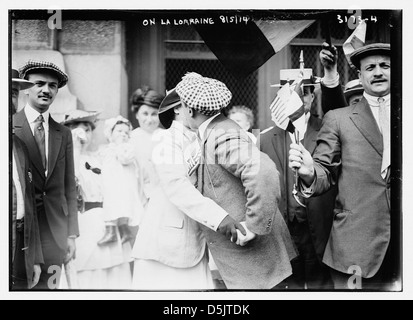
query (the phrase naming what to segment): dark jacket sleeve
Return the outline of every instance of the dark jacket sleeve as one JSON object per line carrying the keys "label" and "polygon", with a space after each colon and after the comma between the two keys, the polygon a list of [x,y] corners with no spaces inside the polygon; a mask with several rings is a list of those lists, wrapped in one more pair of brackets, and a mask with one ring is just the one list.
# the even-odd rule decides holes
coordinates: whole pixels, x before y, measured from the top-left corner
{"label": "dark jacket sleeve", "polygon": [[66,153],[65,183],[65,196],[67,201],[68,209],[68,235],[79,235],[78,217],[77,206],[77,198],[75,177],[74,164],[73,147],[72,136],[70,130],[67,130],[66,133],[67,138]]}
{"label": "dark jacket sleeve", "polygon": [[247,200],[246,207],[246,224],[248,229],[255,233],[260,235],[267,234],[271,232],[270,226],[274,219],[276,211],[274,208],[278,208],[278,203],[280,196],[279,174],[273,161],[256,147],[243,132],[237,132],[228,131],[216,140],[216,153],[220,165],[233,175],[241,180],[244,187]]}
{"label": "dark jacket sleeve", "polygon": [[322,103],[321,101],[322,110],[324,114],[325,115],[328,111],[347,106],[347,104],[342,88],[340,84],[338,86],[331,88],[326,87],[323,83],[321,83]]}

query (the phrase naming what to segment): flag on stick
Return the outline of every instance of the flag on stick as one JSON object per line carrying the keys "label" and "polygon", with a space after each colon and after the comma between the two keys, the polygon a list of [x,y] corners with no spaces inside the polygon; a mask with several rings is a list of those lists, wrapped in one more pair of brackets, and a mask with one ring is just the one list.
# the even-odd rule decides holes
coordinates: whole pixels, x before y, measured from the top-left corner
{"label": "flag on stick", "polygon": [[343,46],[343,50],[346,58],[349,64],[352,68],[356,67],[351,63],[350,58],[351,53],[358,49],[358,48],[363,47],[365,43],[366,33],[366,24],[364,20],[362,20],[350,36],[344,43]]}
{"label": "flag on stick", "polygon": [[251,19],[247,22],[235,23],[225,23],[217,18],[215,23],[210,25],[196,25],[195,28],[205,43],[227,70],[233,75],[238,78],[244,78],[260,67],[270,58],[286,46],[289,42],[306,28],[310,26],[315,20],[299,20]]}

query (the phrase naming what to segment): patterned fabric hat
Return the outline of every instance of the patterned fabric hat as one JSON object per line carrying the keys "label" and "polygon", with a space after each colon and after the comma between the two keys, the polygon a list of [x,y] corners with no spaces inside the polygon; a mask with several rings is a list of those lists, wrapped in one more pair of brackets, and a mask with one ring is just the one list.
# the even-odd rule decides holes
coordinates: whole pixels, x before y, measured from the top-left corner
{"label": "patterned fabric hat", "polygon": [[28,60],[23,66],[19,68],[20,77],[24,79],[27,79],[28,74],[40,70],[47,70],[51,71],[57,76],[58,80],[58,88],[65,86],[68,81],[68,77],[58,66],[53,63],[45,61]]}
{"label": "patterned fabric hat", "polygon": [[205,77],[193,72],[186,74],[178,84],[175,89],[183,102],[189,107],[194,109],[207,116],[213,115],[217,113],[228,105],[232,97],[232,95],[224,83],[214,79]]}

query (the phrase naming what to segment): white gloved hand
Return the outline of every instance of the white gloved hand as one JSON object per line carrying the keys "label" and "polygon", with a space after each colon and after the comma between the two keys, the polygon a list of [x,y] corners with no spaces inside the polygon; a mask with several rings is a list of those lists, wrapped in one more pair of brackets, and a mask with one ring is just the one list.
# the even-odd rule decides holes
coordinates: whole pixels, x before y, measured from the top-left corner
{"label": "white gloved hand", "polygon": [[256,236],[256,234],[250,231],[246,226],[246,222],[244,221],[239,223],[245,228],[246,233],[245,237],[237,228],[237,233],[238,237],[236,243],[237,245],[244,246],[250,241],[254,239]]}

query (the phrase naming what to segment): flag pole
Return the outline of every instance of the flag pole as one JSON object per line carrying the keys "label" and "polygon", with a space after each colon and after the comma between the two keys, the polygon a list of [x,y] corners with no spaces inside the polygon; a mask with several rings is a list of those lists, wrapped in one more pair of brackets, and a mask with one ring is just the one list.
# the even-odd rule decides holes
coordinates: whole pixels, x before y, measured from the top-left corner
{"label": "flag pole", "polygon": [[[299,176],[298,175],[298,169],[296,168],[295,167],[294,172],[295,181],[292,192],[295,199],[301,206],[306,207],[306,205],[302,203],[299,199],[298,194],[298,180]],[[303,78],[304,76],[304,68],[305,64],[304,63],[303,50],[301,50],[299,59],[300,65],[300,75],[299,77]],[[300,139],[299,132],[294,126],[294,135],[296,144],[300,145]],[[301,89],[302,88],[298,89],[301,90]],[[297,84],[298,85],[299,81]]]}

